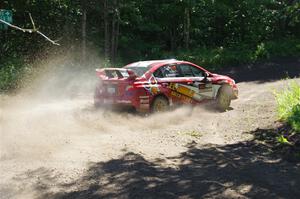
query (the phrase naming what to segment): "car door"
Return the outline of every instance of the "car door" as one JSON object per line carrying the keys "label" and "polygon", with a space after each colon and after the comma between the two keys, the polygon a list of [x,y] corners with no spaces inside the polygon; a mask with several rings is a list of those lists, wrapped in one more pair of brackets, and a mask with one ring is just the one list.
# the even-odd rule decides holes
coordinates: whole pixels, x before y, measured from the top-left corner
{"label": "car door", "polygon": [[207,72],[196,66],[189,64],[184,63],[178,65],[178,70],[181,75],[181,76],[188,77],[191,82],[188,83],[187,87],[195,92],[193,98],[194,99],[198,101],[201,101],[207,99],[212,99],[214,94],[213,89],[211,78],[209,77]]}
{"label": "car door", "polygon": [[[177,103],[194,103],[202,100],[205,98],[201,95],[199,95],[199,89],[203,90],[202,89],[199,82],[204,80],[203,73],[205,71],[199,71],[195,69],[191,69],[189,65],[187,68],[187,66],[179,64],[172,64],[166,65],[161,67],[153,73],[156,78],[157,82],[166,91],[163,93],[168,93],[168,97],[172,99],[172,102]],[[202,86],[203,83],[201,82]]]}
{"label": "car door", "polygon": [[190,94],[188,89],[187,91],[184,87],[180,86],[189,82],[191,82],[192,84],[192,80],[189,81],[188,78],[182,76],[179,71],[178,69],[178,65],[176,64],[168,64],[163,66],[162,66],[156,70],[153,74],[155,78],[157,83],[161,89],[162,93],[168,96],[172,103],[192,103],[193,101],[192,97],[193,93],[192,91]]}

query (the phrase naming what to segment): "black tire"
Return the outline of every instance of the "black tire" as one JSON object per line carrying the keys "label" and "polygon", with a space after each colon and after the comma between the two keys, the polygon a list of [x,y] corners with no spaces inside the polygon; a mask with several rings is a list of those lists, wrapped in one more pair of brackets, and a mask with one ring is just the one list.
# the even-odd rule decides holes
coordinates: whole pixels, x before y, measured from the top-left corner
{"label": "black tire", "polygon": [[164,112],[168,110],[169,108],[169,103],[167,98],[163,96],[157,96],[154,100],[151,107],[152,112],[156,113],[159,112]]}
{"label": "black tire", "polygon": [[219,89],[216,100],[217,105],[217,109],[221,111],[226,111],[230,107],[232,96],[232,88],[228,85],[222,85]]}

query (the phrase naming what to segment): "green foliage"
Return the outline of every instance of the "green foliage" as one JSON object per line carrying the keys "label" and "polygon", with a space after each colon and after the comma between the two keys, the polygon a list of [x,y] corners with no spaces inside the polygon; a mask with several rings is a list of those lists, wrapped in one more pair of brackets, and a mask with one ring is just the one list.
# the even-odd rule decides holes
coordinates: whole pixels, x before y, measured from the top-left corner
{"label": "green foliage", "polygon": [[[194,62],[210,69],[214,69],[229,65],[236,65],[254,62],[278,56],[300,56],[300,23],[299,12],[300,4],[296,1],[268,0],[261,1],[251,0],[240,0],[234,1],[222,0],[218,1],[204,0],[199,1],[193,0],[185,1],[181,0],[165,1],[141,0],[121,0],[111,1],[107,0],[109,19],[113,18],[113,14],[117,9],[118,17],[117,21],[119,25],[117,54],[114,63],[101,63],[101,65],[121,65],[139,60],[167,58],[185,59]],[[53,39],[60,39],[61,48],[68,49],[73,52],[79,47],[82,39],[82,3],[86,1],[87,18],[86,31],[87,49],[94,49],[100,57],[104,55],[104,1],[92,0],[88,1],[74,0],[12,0],[0,2],[1,8],[13,10],[13,23],[23,28],[31,28],[31,23],[28,16],[29,11],[32,15],[38,29]],[[14,81],[19,75],[22,61],[15,63],[17,58],[25,62],[30,63],[42,54],[47,56],[48,51],[57,51],[57,47],[54,47],[40,36],[35,34],[25,34],[10,28],[6,31],[0,31],[1,90],[15,87]],[[78,56],[80,61],[80,52]]]}
{"label": "green foliage", "polygon": [[300,132],[300,103],[298,104],[297,105],[293,107],[291,115],[288,119],[288,122],[296,132]]}
{"label": "green foliage", "polygon": [[279,57],[296,56],[294,57],[300,56],[300,39],[298,39],[292,38],[294,39],[284,38],[286,39],[269,41],[265,43],[265,48],[268,55],[269,56],[276,57],[281,56]]}
{"label": "green foliage", "polygon": [[182,52],[178,55],[178,59],[187,60],[194,62],[212,70],[220,68],[225,66],[242,64],[251,62],[251,53],[252,52],[247,49],[243,49],[235,48],[237,49],[220,47],[218,48],[210,48],[212,49],[202,48],[196,49],[193,51],[186,52]]}
{"label": "green foliage", "polygon": [[279,92],[275,92],[277,104],[277,111],[280,119],[287,122],[296,132],[300,132],[300,85],[295,82],[291,82],[287,88]]}
{"label": "green foliage", "polygon": [[14,58],[16,59],[11,59],[5,62],[3,62],[1,63],[0,74],[0,91],[6,91],[10,89],[14,89],[18,88],[18,82],[21,76],[22,76],[22,72],[27,68],[25,67],[24,66],[24,62],[23,64],[22,60],[18,59]]}
{"label": "green foliage", "polygon": [[0,74],[0,92],[3,91],[8,91],[20,88],[25,85],[29,81],[30,77],[33,73],[34,72],[33,67],[23,62],[25,61],[16,58],[12,58],[7,61],[5,61],[1,63]]}
{"label": "green foliage", "polygon": [[[191,61],[206,67],[206,68],[214,70],[225,66],[240,65],[242,64],[253,63],[257,61],[271,59],[269,58],[276,57],[300,56],[300,40],[294,39],[287,39],[280,41],[272,41],[262,42],[253,47],[252,45],[246,44],[240,44],[236,46],[232,47],[205,48],[197,48],[191,51],[181,51],[175,56],[179,59]],[[168,54],[164,54],[164,58],[168,58]]]}
{"label": "green foliage", "polygon": [[286,138],[282,135],[281,135],[277,137],[277,141],[281,144],[290,144],[290,142],[286,139],[288,138]]}
{"label": "green foliage", "polygon": [[265,43],[261,42],[263,43],[258,44],[256,50],[255,49],[254,54],[252,58],[253,61],[257,60],[261,58],[269,58],[270,55],[269,54],[266,48]]}

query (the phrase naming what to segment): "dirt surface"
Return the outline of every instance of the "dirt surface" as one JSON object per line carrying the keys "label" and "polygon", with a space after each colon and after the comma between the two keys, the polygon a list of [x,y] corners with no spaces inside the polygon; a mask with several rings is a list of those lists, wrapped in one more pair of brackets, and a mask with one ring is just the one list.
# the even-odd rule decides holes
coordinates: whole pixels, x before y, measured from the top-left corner
{"label": "dirt surface", "polygon": [[[239,99],[232,102],[232,109],[221,114],[206,107],[184,107],[165,113],[147,116],[141,116],[125,112],[114,112],[93,108],[92,92],[84,92],[75,85],[70,89],[61,85],[63,90],[71,91],[77,88],[76,92],[69,95],[53,95],[49,86],[52,81],[34,88],[40,92],[29,93],[25,91],[13,96],[1,95],[0,100],[0,123],[1,131],[0,150],[0,198],[51,198],[55,199],[68,198],[232,198],[300,198],[300,163],[285,161],[279,156],[273,154],[271,148],[256,137],[259,133],[274,132],[280,125],[276,120],[275,103],[273,91],[287,85],[290,80],[276,80],[277,76],[271,81],[249,81],[237,83],[240,91]],[[86,87],[91,87],[94,82],[90,81]],[[299,61],[295,63],[300,69]],[[300,77],[296,81],[300,83]]]}

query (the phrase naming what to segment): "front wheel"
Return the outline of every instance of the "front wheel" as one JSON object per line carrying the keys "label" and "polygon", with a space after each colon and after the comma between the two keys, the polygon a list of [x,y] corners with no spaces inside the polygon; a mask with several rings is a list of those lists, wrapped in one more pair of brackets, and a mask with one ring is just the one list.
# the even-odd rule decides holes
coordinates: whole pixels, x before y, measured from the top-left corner
{"label": "front wheel", "polygon": [[168,110],[169,108],[169,103],[166,97],[160,96],[159,96],[155,98],[152,104],[152,112],[163,112]]}
{"label": "front wheel", "polygon": [[216,102],[217,100],[217,107],[220,111],[224,111],[228,110],[229,107],[231,102],[232,96],[232,88],[228,85],[222,85],[218,92]]}

